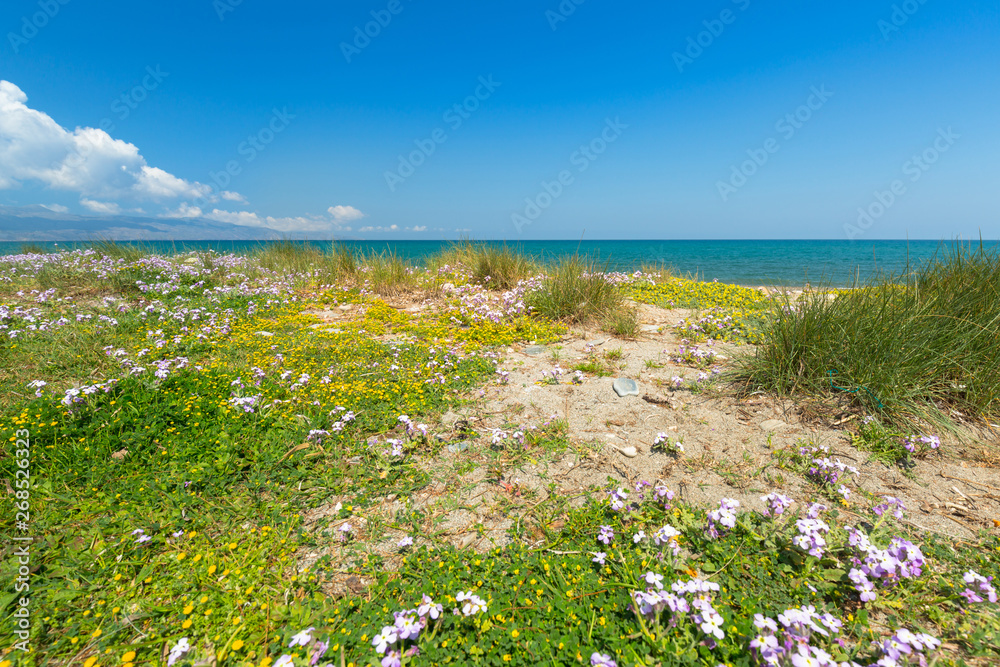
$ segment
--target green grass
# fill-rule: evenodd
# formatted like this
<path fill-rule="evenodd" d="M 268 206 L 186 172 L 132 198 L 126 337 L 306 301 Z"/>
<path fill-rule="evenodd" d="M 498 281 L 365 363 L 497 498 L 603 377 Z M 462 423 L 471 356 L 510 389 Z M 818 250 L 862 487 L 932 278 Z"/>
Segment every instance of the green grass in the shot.
<path fill-rule="evenodd" d="M 605 278 L 601 271 L 590 259 L 574 256 L 559 261 L 549 268 L 541 289 L 529 295 L 529 301 L 535 312 L 542 317 L 574 323 L 584 323 L 620 317 L 627 306 L 623 291 Z"/>
<path fill-rule="evenodd" d="M 434 257 L 428 259 L 428 264 L 433 267 L 447 265 L 464 267 L 470 274 L 472 281 L 490 289 L 509 290 L 516 286 L 518 282 L 538 273 L 539 267 L 533 259 L 507 244 L 483 243 L 475 243 L 466 239 L 453 244 Z"/>
<path fill-rule="evenodd" d="M 954 411 L 976 418 L 995 418 L 1000 412 L 1000 284 L 1000 257 L 981 248 L 957 245 L 943 250 L 937 259 L 894 281 L 879 280 L 833 296 L 809 293 L 796 303 L 786 300 L 776 304 L 757 354 L 746 360 L 739 377 L 748 389 L 762 389 L 780 394 L 841 395 L 861 410 L 897 424 L 921 420 L 947 426 Z"/>
<path fill-rule="evenodd" d="M 449 312 L 410 316 L 373 294 L 427 283 L 391 254 L 377 259 L 291 247 L 278 250 L 245 269 L 222 270 L 218 258 L 202 256 L 198 276 L 153 265 L 148 258 L 120 259 L 106 279 L 62 262 L 12 284 L 3 305 L 38 308 L 46 321 L 65 316 L 66 325 L 33 332 L 11 317 L 19 337 L 0 337 L 0 434 L 10 445 L 0 456 L 0 474 L 13 488 L 1 499 L 4 535 L 17 535 L 15 502 L 30 504 L 32 647 L 29 654 L 11 650 L 18 596 L 10 585 L 0 595 L 0 661 L 32 667 L 158 665 L 182 637 L 194 647 L 176 666 L 262 667 L 287 654 L 304 667 L 316 646 L 288 648 L 293 636 L 309 626 L 330 647 L 320 664 L 377 665 L 372 639 L 401 610 L 415 608 L 427 594 L 445 607 L 440 621 L 423 632 L 418 655 L 406 665 L 588 665 L 593 651 L 612 655 L 620 666 L 727 665 L 749 667 L 753 617 L 809 603 L 844 620 L 844 657 L 871 662 L 870 643 L 896 627 L 926 630 L 957 646 L 936 664 L 996 663 L 1000 629 L 996 606 L 967 606 L 958 595 L 963 571 L 998 577 L 998 538 L 984 535 L 969 543 L 912 534 L 906 526 L 870 514 L 876 499 L 857 498 L 843 514 L 828 512 L 830 551 L 817 559 L 793 545 L 794 523 L 743 511 L 735 528 L 712 540 L 706 535 L 706 508 L 675 501 L 666 506 L 627 487 L 633 508 L 614 513 L 600 487 L 569 496 L 558 474 L 532 489 L 515 478 L 540 461 L 589 454 L 558 417 L 536 428 L 511 420 L 504 431 L 523 430 L 524 443 L 510 437 L 491 449 L 488 433 L 477 436 L 488 456 L 486 477 L 498 516 L 511 518 L 510 545 L 481 552 L 453 548 L 435 510 L 409 502 L 431 484 L 428 465 L 447 455 L 456 470 L 477 473 L 471 455 L 445 454 L 433 426 L 428 437 L 406 436 L 397 416 L 431 424 L 446 410 L 480 405 L 474 397 L 496 374 L 495 352 L 515 343 L 556 340 L 563 328 L 545 317 L 455 321 Z M 667 583 L 700 577 L 721 585 L 712 602 L 722 616 L 725 636 L 710 650 L 696 624 L 641 621 L 631 609 L 631 592 L 645 588 L 647 571 L 659 572 Z M 924 575 L 881 590 L 876 601 L 862 606 L 846 574 L 850 562 L 846 526 L 869 522 L 872 541 L 884 548 L 893 536 L 917 540 L 929 561 Z M 580 262 L 542 295 L 553 300 L 573 285 L 598 314 L 622 297 L 582 274 Z M 648 539 L 632 542 L 640 529 L 649 537 L 666 523 L 680 531 L 680 557 L 665 554 Z M 17 498 L 18 439 L 23 430 L 30 432 L 28 496 Z M 68 408 L 59 401 L 66 389 L 113 378 L 120 381 Z M 452 614 L 460 591 L 473 591 L 487 602 L 488 612 L 470 617 Z M 597 376 L 624 359 L 618 348 L 591 355 L 578 367 Z M 148 369 L 133 375 L 121 369 L 103 349 L 109 345 Z M 245 294 L 239 286 L 270 273 L 277 293 Z M 19 566 L 9 541 L 0 561 L 0 576 L 13 583 Z M 156 362 L 184 357 L 190 362 L 161 379 L 151 374 Z M 350 318 L 324 323 L 305 312 L 330 311 L 350 303 Z M 15 293 L 40 289 L 44 280 L 57 294 L 41 304 Z M 134 281 L 175 285 L 163 293 L 139 291 Z M 253 413 L 235 407 L 234 399 L 260 395 Z M 610 547 L 595 539 L 602 525 L 617 533 Z M 458 506 L 458 480 L 450 480 L 445 500 Z M 403 441 L 405 457 L 386 454 L 393 438 Z M 26 384 L 36 379 L 49 382 L 39 399 Z M 348 409 L 356 415 L 340 431 L 332 426 Z M 416 538 L 416 547 L 394 547 L 403 534 Z M 593 561 L 596 550 L 608 553 L 604 566 Z M 119 320 L 114 328 L 98 319 L 101 315 Z M 318 441 L 310 431 L 331 431 Z"/>

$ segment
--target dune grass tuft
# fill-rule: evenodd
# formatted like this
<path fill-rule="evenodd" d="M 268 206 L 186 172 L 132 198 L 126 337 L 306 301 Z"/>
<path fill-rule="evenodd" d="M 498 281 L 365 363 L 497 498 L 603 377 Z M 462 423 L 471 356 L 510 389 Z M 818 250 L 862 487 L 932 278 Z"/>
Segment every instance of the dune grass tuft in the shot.
<path fill-rule="evenodd" d="M 995 417 L 1000 413 L 1000 257 L 979 247 L 956 244 L 914 271 L 897 277 L 880 279 L 834 294 L 808 293 L 802 301 L 779 300 L 764 331 L 765 342 L 754 357 L 745 359 L 738 375 L 748 388 L 774 391 L 780 394 L 849 392 L 861 408 L 898 423 L 914 419 L 944 424 L 958 413 L 966 416 Z"/>

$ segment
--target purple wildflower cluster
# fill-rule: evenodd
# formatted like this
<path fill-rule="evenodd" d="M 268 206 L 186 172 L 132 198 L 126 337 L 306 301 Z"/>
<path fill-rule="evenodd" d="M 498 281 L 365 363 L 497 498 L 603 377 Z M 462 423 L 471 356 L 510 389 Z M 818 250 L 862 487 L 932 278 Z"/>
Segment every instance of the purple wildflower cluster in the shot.
<path fill-rule="evenodd" d="M 795 524 L 798 534 L 792 541 L 795 546 L 817 558 L 821 558 L 825 552 L 827 544 L 825 537 L 830 531 L 829 525 L 819 518 L 820 513 L 828 508 L 820 503 L 812 503 L 808 509 L 806 517 L 798 519 Z"/>
<path fill-rule="evenodd" d="M 618 667 L 617 663 L 612 658 L 610 655 L 593 652 L 590 659 L 591 667 Z"/>
<path fill-rule="evenodd" d="M 683 444 L 680 440 L 672 441 L 668 434 L 664 432 L 659 432 L 653 442 L 653 448 L 659 451 L 674 453 L 681 453 L 685 452 Z"/>
<path fill-rule="evenodd" d="M 787 610 L 777 616 L 777 621 L 761 614 L 755 614 L 754 624 L 760 633 L 750 644 L 751 652 L 757 663 L 780 667 L 860 667 L 855 663 L 837 663 L 825 648 L 840 631 L 844 623 L 829 613 L 819 614 L 812 605 Z M 836 640 L 838 644 L 843 640 Z"/>
<path fill-rule="evenodd" d="M 662 549 L 669 548 L 674 556 L 679 555 L 681 551 L 678 540 L 681 534 L 678 530 L 668 524 L 663 526 L 654 533 L 653 538 L 654 543 Z"/>
<path fill-rule="evenodd" d="M 902 519 L 906 508 L 902 501 L 892 496 L 883 496 L 883 503 L 873 508 L 873 512 L 880 517 L 886 512 L 890 510 L 896 519 Z"/>
<path fill-rule="evenodd" d="M 87 396 L 100 392 L 107 393 L 111 391 L 118 382 L 118 379 L 112 379 L 105 382 L 89 385 L 84 385 L 78 388 L 70 388 L 65 391 L 62 399 L 60 400 L 61 404 L 71 409 L 85 401 Z"/>
<path fill-rule="evenodd" d="M 703 368 L 710 365 L 715 361 L 716 353 L 711 347 L 715 344 L 711 339 L 707 341 L 706 345 L 709 349 L 703 349 L 698 345 L 691 345 L 687 339 L 682 339 L 680 344 L 676 353 L 672 353 L 668 350 L 664 350 L 664 354 L 667 354 L 674 363 L 685 364 L 689 364 L 699 368 Z"/>
<path fill-rule="evenodd" d="M 724 619 L 713 606 L 711 593 L 720 591 L 719 584 L 698 579 L 674 582 L 668 591 L 664 588 L 662 575 L 649 571 L 642 577 L 649 585 L 645 591 L 633 591 L 632 596 L 636 613 L 649 620 L 659 624 L 661 615 L 665 610 L 670 612 L 667 628 L 674 628 L 688 615 L 706 636 L 710 648 L 714 647 L 716 639 L 722 639 L 726 636 L 722 628 Z"/>
<path fill-rule="evenodd" d="M 734 528 L 736 523 L 736 516 L 735 511 L 739 508 L 740 504 L 738 500 L 727 498 L 720 499 L 720 508 L 708 512 L 708 524 L 706 530 L 709 536 L 713 539 L 717 539 L 720 537 L 719 526 L 727 530 Z"/>
<path fill-rule="evenodd" d="M 928 663 L 924 654 L 939 647 L 941 642 L 936 638 L 928 634 L 912 632 L 904 628 L 900 628 L 889 638 L 884 640 L 880 643 L 873 643 L 873 647 L 882 654 L 879 660 L 868 667 L 902 667 L 913 666 L 926 667 Z"/>
<path fill-rule="evenodd" d="M 609 502 L 611 510 L 616 512 L 620 512 L 626 509 L 629 495 L 625 490 L 620 487 L 616 489 L 609 490 Z"/>
<path fill-rule="evenodd" d="M 992 584 L 993 577 L 984 577 L 976 572 L 971 570 L 963 574 L 963 580 L 967 586 L 960 595 L 966 599 L 969 603 L 979 603 L 984 602 L 984 598 L 978 593 L 985 595 L 987 600 L 992 603 L 997 603 L 998 597 L 996 592 Z M 979 593 L 975 592 L 969 587 L 975 585 L 979 589 Z"/>
<path fill-rule="evenodd" d="M 921 453 L 930 450 L 937 450 L 940 446 L 940 440 L 937 436 L 931 435 L 922 435 L 920 436 L 913 435 L 902 438 L 902 444 L 905 449 L 912 454 Z"/>
<path fill-rule="evenodd" d="M 378 653 L 382 655 L 381 663 L 382 667 L 400 667 L 404 657 L 412 657 L 420 654 L 417 642 L 422 631 L 433 622 L 441 623 L 443 619 L 443 605 L 434 602 L 431 597 L 423 594 L 421 603 L 417 608 L 394 612 L 394 621 L 393 625 L 383 627 L 381 632 L 372 639 L 372 644 Z M 471 592 L 461 592 L 456 595 L 456 600 L 462 607 L 453 609 L 453 615 L 470 617 L 487 612 L 487 603 L 477 595 Z"/>
<path fill-rule="evenodd" d="M 857 553 L 851 558 L 853 566 L 848 575 L 859 594 L 862 602 L 868 602 L 877 598 L 876 583 L 884 588 L 894 586 L 902 580 L 921 576 L 926 561 L 919 547 L 908 541 L 900 538 L 893 538 L 888 549 L 880 549 L 872 544 L 866 534 L 859 529 L 849 528 L 849 543 Z"/>
<path fill-rule="evenodd" d="M 767 508 L 763 512 L 763 516 L 775 518 L 785 512 L 795 501 L 791 498 L 775 492 L 761 497 L 761 501 L 767 504 Z"/>
<path fill-rule="evenodd" d="M 302 647 L 305 651 L 308 660 L 310 665 L 316 665 L 319 661 L 326 653 L 329 648 L 329 641 L 323 641 L 313 636 L 316 627 L 309 627 L 292 636 L 288 646 L 291 649 L 297 647 Z M 274 662 L 272 667 L 292 667 L 294 664 L 293 656 L 287 654 L 283 654 Z"/>
<path fill-rule="evenodd" d="M 232 396 L 227 402 L 235 407 L 242 409 L 246 413 L 254 413 L 259 406 L 263 396 L 260 394 L 252 396 Z"/>

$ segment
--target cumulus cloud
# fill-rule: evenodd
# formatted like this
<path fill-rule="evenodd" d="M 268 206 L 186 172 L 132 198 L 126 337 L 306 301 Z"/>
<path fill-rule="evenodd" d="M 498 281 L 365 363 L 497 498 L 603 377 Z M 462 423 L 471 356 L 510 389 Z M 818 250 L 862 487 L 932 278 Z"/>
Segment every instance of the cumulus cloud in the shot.
<path fill-rule="evenodd" d="M 381 232 L 398 231 L 398 226 L 394 224 L 388 227 L 378 226 L 366 226 L 359 229 L 358 231 L 362 233 L 369 232 Z"/>
<path fill-rule="evenodd" d="M 333 224 L 326 218 L 310 217 L 284 217 L 260 216 L 256 213 L 241 211 L 230 211 L 215 209 L 203 216 L 207 219 L 239 225 L 255 227 L 264 227 L 278 231 L 295 232 L 321 232 L 330 233 Z"/>
<path fill-rule="evenodd" d="M 171 211 L 169 210 L 161 215 L 160 217 L 167 218 L 196 218 L 201 217 L 203 213 L 201 208 L 189 204 L 185 202 L 180 205 L 176 210 Z"/>
<path fill-rule="evenodd" d="M 228 201 L 232 201 L 245 204 L 248 203 L 246 198 L 242 195 L 236 192 L 228 191 L 221 191 L 220 194 L 221 198 Z"/>
<path fill-rule="evenodd" d="M 99 214 L 116 215 L 121 213 L 121 207 L 117 204 L 113 202 L 101 202 L 83 198 L 79 201 L 83 206 L 91 211 Z"/>
<path fill-rule="evenodd" d="M 426 226 L 416 226 L 412 227 L 406 227 L 405 229 L 406 231 L 417 232 L 426 232 L 427 228 Z"/>
<path fill-rule="evenodd" d="M 328 212 L 336 223 L 344 223 L 360 219 L 367 216 L 358 209 L 352 206 L 337 205 L 328 208 Z"/>
<path fill-rule="evenodd" d="M 213 198 L 211 186 L 183 179 L 148 164 L 135 145 L 113 138 L 102 129 L 79 127 L 72 131 L 65 129 L 46 114 L 27 106 L 27 96 L 16 84 L 0 79 L 0 189 L 14 189 L 26 182 L 37 182 L 54 189 L 75 192 L 93 203 L 98 199 L 163 201 L 180 199 Z M 92 210 L 94 206 L 83 203 Z"/>

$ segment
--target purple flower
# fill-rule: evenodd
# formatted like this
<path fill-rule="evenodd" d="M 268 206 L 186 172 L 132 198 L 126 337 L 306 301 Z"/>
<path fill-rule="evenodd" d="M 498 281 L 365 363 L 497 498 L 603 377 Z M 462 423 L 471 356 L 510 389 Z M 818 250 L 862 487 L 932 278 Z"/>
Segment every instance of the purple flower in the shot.
<path fill-rule="evenodd" d="M 735 511 L 740 505 L 739 501 L 728 498 L 723 498 L 720 502 L 720 508 L 707 513 L 709 522 L 706 530 L 711 538 L 716 539 L 720 536 L 717 525 L 721 525 L 725 528 L 730 529 L 734 528 L 736 523 L 736 516 Z"/>
<path fill-rule="evenodd" d="M 594 557 L 591 561 L 600 565 L 600 566 L 604 566 L 606 561 L 607 554 L 604 552 L 591 552 Z"/>
<path fill-rule="evenodd" d="M 617 663 L 612 659 L 610 655 L 606 655 L 597 652 L 593 652 L 590 659 L 592 667 L 617 667 Z"/>
<path fill-rule="evenodd" d="M 795 502 L 791 498 L 775 492 L 773 492 L 765 496 L 761 497 L 761 501 L 767 503 L 768 507 L 764 512 L 764 516 L 771 516 L 776 517 L 784 513 L 787 508 Z"/>
<path fill-rule="evenodd" d="M 614 538 L 614 531 L 612 527 L 607 525 L 600 526 L 600 531 L 597 538 L 599 541 L 606 545 L 610 545 Z"/>

